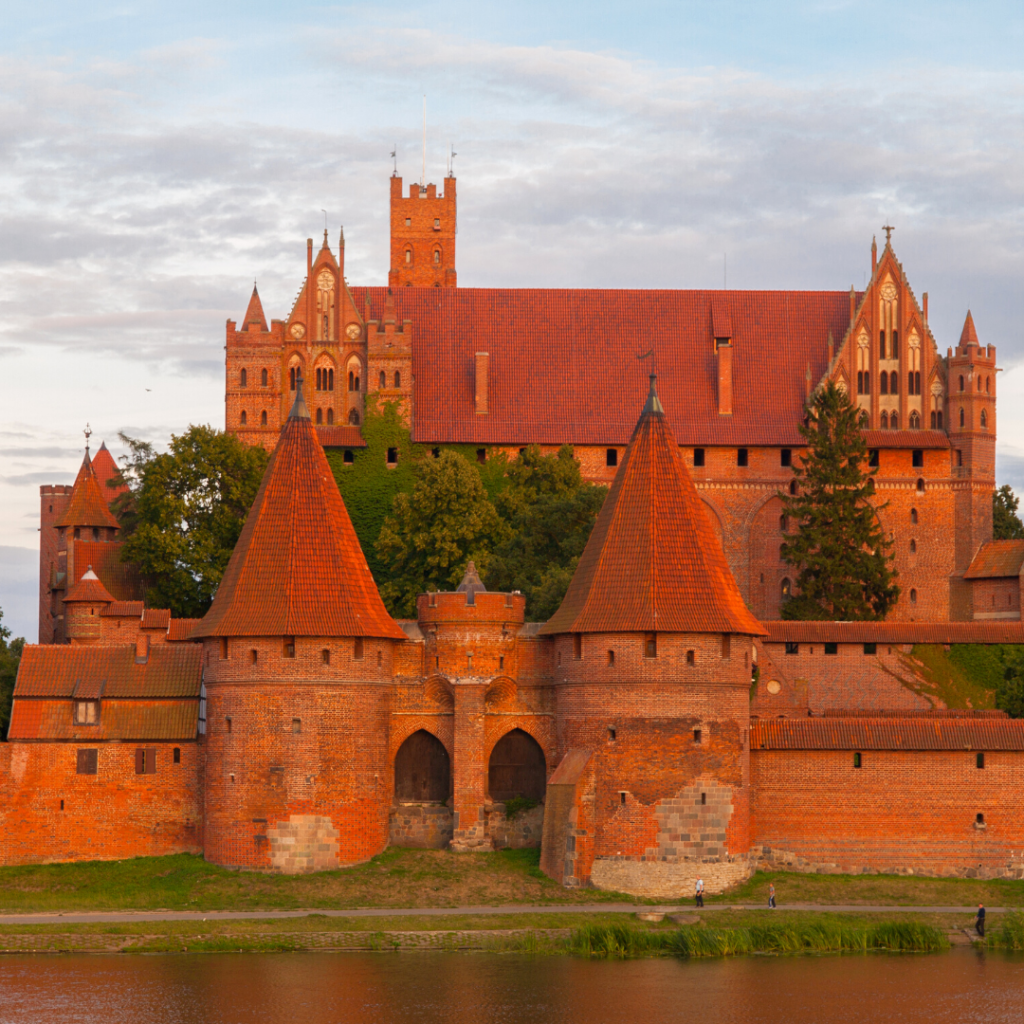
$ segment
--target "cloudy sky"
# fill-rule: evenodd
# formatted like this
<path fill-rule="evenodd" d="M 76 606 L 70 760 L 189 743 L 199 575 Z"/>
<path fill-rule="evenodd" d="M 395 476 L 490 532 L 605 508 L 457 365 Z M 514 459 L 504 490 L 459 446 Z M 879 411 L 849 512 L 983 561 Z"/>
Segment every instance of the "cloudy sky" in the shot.
<path fill-rule="evenodd" d="M 6 2 L 0 50 L 0 607 L 15 630 L 34 638 L 38 484 L 73 480 L 86 422 L 114 449 L 118 430 L 159 442 L 191 422 L 223 423 L 223 321 L 241 316 L 255 278 L 269 316 L 285 316 L 303 275 L 305 237 L 346 227 L 348 279 L 357 284 L 386 281 L 389 154 L 397 144 L 399 174 L 420 177 L 422 97 L 427 95 L 427 178 L 439 181 L 452 143 L 459 186 L 459 282 L 466 286 L 718 287 L 727 261 L 730 288 L 844 288 L 865 283 L 872 235 L 892 222 L 895 247 L 917 292 L 930 291 L 931 323 L 943 348 L 955 343 L 969 305 L 982 340 L 1000 352 L 999 481 L 1024 486 L 1024 13 L 1017 2 L 669 2 L 426 2 L 347 6 L 258 2 Z"/>

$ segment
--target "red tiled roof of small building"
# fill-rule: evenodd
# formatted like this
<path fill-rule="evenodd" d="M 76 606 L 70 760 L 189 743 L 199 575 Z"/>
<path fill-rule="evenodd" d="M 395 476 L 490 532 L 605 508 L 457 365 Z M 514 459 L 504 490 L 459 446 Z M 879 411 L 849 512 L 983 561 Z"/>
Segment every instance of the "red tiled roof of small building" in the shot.
<path fill-rule="evenodd" d="M 202 620 L 197 618 L 186 618 L 176 619 L 172 618 L 169 625 L 167 636 L 167 642 L 182 642 L 190 640 L 192 632 L 195 628 Z"/>
<path fill-rule="evenodd" d="M 352 425 L 334 425 L 330 426 L 316 426 L 316 433 L 321 445 L 327 448 L 363 448 L 367 446 L 361 435 L 359 427 Z"/>
<path fill-rule="evenodd" d="M 92 679 L 105 681 L 104 698 L 145 698 L 149 699 L 198 697 L 201 678 L 202 648 L 192 644 L 153 645 L 146 661 L 137 661 L 135 645 L 124 644 L 105 646 L 27 645 L 24 649 L 14 690 L 15 703 L 22 697 L 72 698 L 80 680 Z"/>
<path fill-rule="evenodd" d="M 970 345 L 980 346 L 978 337 L 971 312 L 968 309 L 959 343 L 960 348 Z"/>
<path fill-rule="evenodd" d="M 300 386 L 292 409 L 209 612 L 194 631 L 192 636 L 354 636 L 405 639 L 405 635 L 387 612 L 380 597 L 305 405 Z"/>
<path fill-rule="evenodd" d="M 92 603 L 105 603 L 109 605 L 114 599 L 100 581 L 90 565 L 78 582 L 69 589 L 64 599 L 65 603 L 85 602 Z"/>
<path fill-rule="evenodd" d="M 1017 621 L 991 621 L 934 623 L 889 621 L 879 622 L 773 620 L 762 623 L 766 632 L 764 643 L 779 644 L 787 642 L 804 643 L 825 643 L 952 644 L 1024 644 L 1024 623 Z"/>
<path fill-rule="evenodd" d="M 118 528 L 119 524 L 111 512 L 106 499 L 102 493 L 87 450 L 73 488 L 71 498 L 64 513 L 55 525 L 59 527 L 107 527 Z"/>
<path fill-rule="evenodd" d="M 83 566 L 90 565 L 117 602 L 130 602 L 141 601 L 145 595 L 146 586 L 136 564 L 121 561 L 122 544 L 115 542 L 97 542 L 80 540 L 75 542 L 75 563 L 77 576 Z"/>
<path fill-rule="evenodd" d="M 146 629 L 150 629 L 167 630 L 171 620 L 171 612 L 167 609 L 145 609 L 142 617 L 141 628 Z"/>
<path fill-rule="evenodd" d="M 102 496 L 109 503 L 129 489 L 123 481 L 120 471 L 104 442 L 92 460 L 93 471 L 95 472 Z M 113 486 L 115 480 L 120 482 Z"/>
<path fill-rule="evenodd" d="M 809 365 L 813 381 L 819 381 L 828 368 L 828 335 L 841 340 L 850 325 L 849 292 L 547 289 L 394 288 L 395 319 L 412 321 L 415 398 L 412 411 L 414 441 L 427 443 L 624 445 L 636 424 L 622 402 L 622 394 L 642 393 L 644 369 L 634 356 L 656 340 L 660 366 L 659 387 L 676 439 L 682 445 L 804 445 L 797 427 L 805 417 L 805 375 Z M 712 335 L 714 322 L 725 323 L 727 316 L 733 348 L 733 415 L 718 415 L 716 359 Z M 474 380 L 475 352 L 489 352 L 488 414 L 476 415 Z M 370 302 L 370 318 L 383 318 L 387 288 L 352 288 L 353 301 L 360 310 Z"/>
<path fill-rule="evenodd" d="M 762 719 L 752 720 L 750 730 L 751 750 L 932 750 L 1024 750 L 1024 720 L 989 718 L 903 716 Z"/>
<path fill-rule="evenodd" d="M 652 376 L 650 394 L 616 476 L 560 608 L 541 630 L 544 634 L 637 631 L 763 634 L 764 630 L 745 605 L 678 448 L 667 418 L 656 393 Z"/>
<path fill-rule="evenodd" d="M 122 701 L 104 699 L 97 724 L 93 725 L 75 724 L 71 702 L 58 700 L 16 700 L 12 712 L 8 739 L 13 740 L 70 740 L 88 744 L 107 741 L 188 741 L 196 739 L 198 730 L 199 699 L 155 701 L 130 700 Z"/>
<path fill-rule="evenodd" d="M 983 544 L 974 558 L 965 574 L 965 579 L 1008 577 L 1019 576 L 1024 562 L 1024 540 L 995 540 Z"/>
<path fill-rule="evenodd" d="M 141 618 L 144 611 L 144 601 L 115 601 L 100 613 L 102 617 L 137 618 Z"/>

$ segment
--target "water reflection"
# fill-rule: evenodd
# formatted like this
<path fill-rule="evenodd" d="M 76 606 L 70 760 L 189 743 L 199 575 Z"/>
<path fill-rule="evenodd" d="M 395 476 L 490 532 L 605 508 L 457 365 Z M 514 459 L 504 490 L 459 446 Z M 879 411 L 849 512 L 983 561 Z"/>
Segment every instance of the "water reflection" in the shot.
<path fill-rule="evenodd" d="M 7 957 L 0 959 L 0 1024 L 51 1022 L 82 1024 L 347 1024 L 527 1024 L 652 1024 L 699 1021 L 709 1024 L 856 1024 L 881 1021 L 920 1024 L 1020 1022 L 1024 1003 L 1024 957 L 957 951 L 942 955 L 746 958 L 700 962 L 673 961 L 592 962 L 560 957 L 533 958 L 515 955 L 433 953 Z"/>

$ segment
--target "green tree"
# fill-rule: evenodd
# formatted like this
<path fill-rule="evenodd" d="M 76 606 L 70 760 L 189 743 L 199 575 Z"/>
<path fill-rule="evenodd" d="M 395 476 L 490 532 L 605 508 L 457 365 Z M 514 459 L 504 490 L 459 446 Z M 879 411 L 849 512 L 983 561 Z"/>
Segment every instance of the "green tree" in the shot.
<path fill-rule="evenodd" d="M 204 425 L 191 425 L 182 435 L 172 435 L 169 452 L 157 454 L 150 444 L 121 435 L 131 454 L 124 457 L 122 474 L 131 491 L 113 504 L 126 536 L 121 559 L 137 564 L 149 585 L 146 602 L 151 606 L 170 608 L 175 617 L 201 617 L 209 607 L 258 490 L 269 457 L 262 448 L 246 446 L 233 435 Z"/>
<path fill-rule="evenodd" d="M 495 498 L 496 509 L 508 527 L 507 538 L 496 547 L 485 579 L 489 588 L 501 591 L 520 590 L 527 599 L 526 612 L 531 621 L 545 621 L 553 615 L 562 601 L 607 493 L 606 487 L 584 482 L 571 446 L 565 445 L 556 454 L 545 456 L 533 444 L 505 468 L 506 484 Z"/>
<path fill-rule="evenodd" d="M 862 413 L 854 406 L 846 392 L 830 382 L 818 391 L 809 409 L 807 422 L 799 428 L 808 445 L 802 460 L 793 465 L 798 489 L 796 495 L 781 494 L 786 515 L 796 521 L 798 532 L 782 545 L 782 558 L 797 569 L 796 596 L 783 607 L 785 619 L 882 620 L 895 603 L 900 593 L 892 563 L 892 542 L 886 539 L 870 500 L 874 493 L 873 469 L 867 468 L 867 452 L 862 430 Z"/>
<path fill-rule="evenodd" d="M 13 693 L 22 652 L 25 642 L 24 638 L 11 639 L 11 630 L 2 624 L 3 613 L 0 609 L 0 739 L 6 739 L 10 721 Z"/>
<path fill-rule="evenodd" d="M 382 597 L 393 615 L 412 618 L 416 611 L 416 597 L 429 589 L 452 590 L 460 583 L 469 559 L 476 561 L 479 572 L 486 572 L 494 545 L 502 539 L 504 528 L 474 466 L 456 452 L 442 451 L 437 458 L 426 457 L 419 462 L 416 482 L 411 493 L 399 493 L 394 497 L 391 514 L 384 520 L 376 544 L 376 554 L 387 566 L 388 578 L 381 588 Z"/>
<path fill-rule="evenodd" d="M 1015 494 L 1009 485 L 1003 485 L 993 493 L 993 538 L 997 540 L 1012 539 L 1024 539 L 1024 523 L 1018 515 L 1019 498 Z"/>

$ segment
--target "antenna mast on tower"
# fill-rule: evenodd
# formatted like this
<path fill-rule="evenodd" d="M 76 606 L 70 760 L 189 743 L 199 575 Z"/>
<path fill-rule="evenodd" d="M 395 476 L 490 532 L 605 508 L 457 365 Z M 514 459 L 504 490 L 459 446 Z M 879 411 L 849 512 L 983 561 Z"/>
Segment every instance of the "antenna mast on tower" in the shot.
<path fill-rule="evenodd" d="M 426 139 L 426 97 L 424 94 L 423 99 L 423 153 L 422 164 L 421 189 L 425 188 Z"/>

